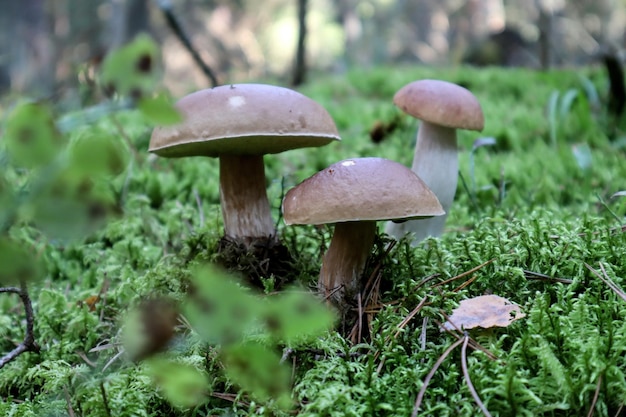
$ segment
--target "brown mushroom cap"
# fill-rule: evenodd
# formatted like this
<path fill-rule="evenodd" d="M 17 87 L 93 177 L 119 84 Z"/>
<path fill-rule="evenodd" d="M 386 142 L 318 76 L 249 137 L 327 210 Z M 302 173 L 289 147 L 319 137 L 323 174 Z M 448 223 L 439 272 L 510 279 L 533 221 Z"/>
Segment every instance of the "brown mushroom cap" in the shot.
<path fill-rule="evenodd" d="M 425 79 L 410 83 L 398 90 L 394 97 L 394 104 L 404 112 L 418 119 L 431 123 L 452 128 L 482 131 L 484 126 L 484 116 L 480 104 L 476 98 L 470 91 L 463 87 L 446 81 Z"/>
<path fill-rule="evenodd" d="M 338 162 L 315 174 L 287 192 L 283 201 L 284 220 L 286 224 L 321 224 L 354 221 L 366 221 L 437 216 L 445 213 L 434 194 L 416 174 L 402 164 L 382 158 L 356 158 Z"/>
<path fill-rule="evenodd" d="M 184 121 L 178 125 L 154 128 L 150 142 L 149 151 L 165 157 L 179 157 L 199 155 L 214 157 L 221 155 L 257 155 L 276 153 L 295 148 L 322 146 L 340 139 L 334 122 L 326 110 L 317 102 L 293 90 L 281 87 L 259 84 L 235 84 L 206 89 L 187 95 L 176 103 L 176 107 L 182 114 Z"/>

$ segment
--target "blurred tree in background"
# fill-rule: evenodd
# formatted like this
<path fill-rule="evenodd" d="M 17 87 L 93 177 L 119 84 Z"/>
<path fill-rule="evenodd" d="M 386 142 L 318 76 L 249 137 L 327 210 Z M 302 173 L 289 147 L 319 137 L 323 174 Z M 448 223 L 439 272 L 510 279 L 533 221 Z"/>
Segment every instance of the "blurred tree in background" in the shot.
<path fill-rule="evenodd" d="M 492 64 L 537 67 L 587 64 L 594 61 L 596 54 L 605 46 L 625 48 L 626 0 L 544 0 L 524 1 L 498 0 L 316 0 L 307 3 L 307 28 L 306 61 L 312 70 L 340 71 L 348 67 L 400 62 L 433 65 L 454 65 L 465 61 L 480 65 Z M 141 32 L 149 32 L 162 45 L 166 86 L 176 95 L 206 86 L 207 80 L 166 24 L 155 0 L 0 0 L 0 92 L 14 91 L 64 98 L 76 98 L 79 84 L 91 82 L 90 76 L 106 52 L 122 44 Z M 173 8 L 200 55 L 217 74 L 221 82 L 242 81 L 272 77 L 288 78 L 295 64 L 298 35 L 298 0 L 172 0 Z"/>

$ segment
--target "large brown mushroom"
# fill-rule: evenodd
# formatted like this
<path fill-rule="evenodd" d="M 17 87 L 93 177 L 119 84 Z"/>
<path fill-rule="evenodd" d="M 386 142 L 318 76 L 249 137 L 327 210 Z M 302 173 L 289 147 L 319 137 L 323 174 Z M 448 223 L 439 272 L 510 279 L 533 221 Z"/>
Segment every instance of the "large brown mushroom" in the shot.
<path fill-rule="evenodd" d="M 349 298 L 359 290 L 360 279 L 371 251 L 376 233 L 376 220 L 405 219 L 441 216 L 444 212 L 435 195 L 416 174 L 400 163 L 380 158 L 355 158 L 338 162 L 317 173 L 288 191 L 283 200 L 283 215 L 286 224 L 312 224 L 316 225 L 334 223 L 335 229 L 329 248 L 324 257 L 319 280 L 319 289 L 328 297 L 339 299 L 344 295 Z"/>
<path fill-rule="evenodd" d="M 421 220 L 417 220 L 400 223 L 388 222 L 386 229 L 387 234 L 400 238 L 407 233 L 413 233 L 412 244 L 416 244 L 430 236 L 440 236 L 443 232 L 446 219 L 455 196 L 458 178 L 457 129 L 481 131 L 484 126 L 484 116 L 479 102 L 470 91 L 458 85 L 445 81 L 425 79 L 413 82 L 400 89 L 394 96 L 394 103 L 404 112 L 420 120 L 414 157 L 411 169 L 421 178 L 436 195 L 447 215 Z"/>
<path fill-rule="evenodd" d="M 207 156 L 220 158 L 220 194 L 225 236 L 248 247 L 260 239 L 274 239 L 276 234 L 266 190 L 263 155 L 277 153 L 296 148 L 322 146 L 340 138 L 332 118 L 320 104 L 297 92 L 286 88 L 260 84 L 234 84 L 198 91 L 183 98 L 175 104 L 185 120 L 179 125 L 155 128 L 152 134 L 149 150 L 163 157 Z"/>

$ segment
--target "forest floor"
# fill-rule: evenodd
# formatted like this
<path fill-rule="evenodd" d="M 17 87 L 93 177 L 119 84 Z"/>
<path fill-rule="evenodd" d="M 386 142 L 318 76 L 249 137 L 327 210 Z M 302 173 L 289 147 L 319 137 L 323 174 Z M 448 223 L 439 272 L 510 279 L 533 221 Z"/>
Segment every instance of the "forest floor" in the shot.
<path fill-rule="evenodd" d="M 334 162 L 353 157 L 384 157 L 411 166 L 418 121 L 402 114 L 391 102 L 396 90 L 415 79 L 434 78 L 455 82 L 473 91 L 484 109 L 485 127 L 482 133 L 459 131 L 460 180 L 444 234 L 412 248 L 405 239 L 397 242 L 383 234 L 383 221 L 364 277 L 378 279 L 374 295 L 363 299 L 362 320 L 328 328 L 328 312 L 318 309 L 285 325 L 300 328 L 277 336 L 254 327 L 242 328 L 240 317 L 199 312 L 188 305 L 179 317 L 177 305 L 188 302 L 190 283 L 208 276 L 206 288 L 196 282 L 202 296 L 276 312 L 276 320 L 291 320 L 290 300 L 277 298 L 272 277 L 261 277 L 266 289 L 259 291 L 214 278 L 225 273 L 199 266 L 214 261 L 222 232 L 217 159 L 203 157 L 167 159 L 147 153 L 153 125 L 136 110 L 121 111 L 70 133 L 78 138 L 88 128 L 108 132 L 126 146 L 129 165 L 109 182 L 117 211 L 103 226 L 79 238 L 51 238 L 25 225 L 15 224 L 9 234 L 31 244 L 47 272 L 28 285 L 34 308 L 34 336 L 40 351 L 24 353 L 0 370 L 0 416 L 200 416 L 211 415 L 410 416 L 420 395 L 418 415 L 473 416 L 485 414 L 504 416 L 623 416 L 626 400 L 626 300 L 619 288 L 626 288 L 626 196 L 626 137 L 606 115 L 607 77 L 601 68 L 536 71 L 517 69 L 384 67 L 352 70 L 342 75 L 312 77 L 299 91 L 321 103 L 335 119 L 342 140 L 324 147 L 301 149 L 265 157 L 268 194 L 280 237 L 294 259 L 288 288 L 315 289 L 323 254 L 332 235 L 332 226 L 284 226 L 280 203 L 285 191 Z M 501 296 L 520 306 L 523 316 L 504 327 L 445 332 L 441 327 L 461 301 L 488 294 Z M 24 338 L 24 312 L 19 298 L 0 293 L 0 353 L 9 352 Z M 240 340 L 228 349 L 221 349 L 226 342 L 214 333 L 216 328 L 238 329 Z M 143 326 L 156 341 L 137 340 L 135 326 Z M 169 341 L 164 351 L 154 354 L 145 343 L 159 345 L 159 338 Z M 372 141 L 371 130 L 382 125 L 394 127 Z M 7 175 L 6 182 L 19 181 L 19 175 Z"/>

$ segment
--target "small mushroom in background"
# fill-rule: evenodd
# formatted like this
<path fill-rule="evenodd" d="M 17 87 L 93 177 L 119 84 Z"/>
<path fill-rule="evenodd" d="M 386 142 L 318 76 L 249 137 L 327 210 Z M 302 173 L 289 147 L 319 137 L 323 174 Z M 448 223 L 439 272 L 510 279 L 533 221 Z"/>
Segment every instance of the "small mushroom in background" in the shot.
<path fill-rule="evenodd" d="M 306 147 L 318 147 L 340 139 L 334 122 L 328 113 L 320 104 L 297 92 L 286 88 L 261 84 L 234 84 L 198 91 L 188 95 L 177 102 L 176 107 L 184 118 L 179 125 L 155 128 L 151 137 L 149 151 L 163 157 L 206 156 L 220 158 L 220 194 L 225 238 L 249 249 L 256 245 L 266 246 L 276 242 L 276 231 L 267 196 L 263 155 L 278 153 L 291 149 Z"/>
<path fill-rule="evenodd" d="M 419 218 L 444 215 L 444 211 L 435 195 L 416 174 L 400 163 L 381 158 L 355 158 L 338 162 L 315 174 L 287 192 L 283 201 L 283 214 L 286 225 L 301 224 L 320 225 L 334 223 L 335 229 L 330 245 L 324 257 L 319 279 L 319 289 L 327 297 L 337 301 L 350 298 L 359 290 L 360 279 L 373 246 L 377 228 L 376 220 Z"/>
<path fill-rule="evenodd" d="M 385 232 L 399 239 L 408 233 L 413 233 L 412 245 L 415 245 L 430 236 L 440 236 L 443 232 L 446 219 L 455 196 L 458 178 L 457 129 L 482 131 L 484 124 L 484 116 L 479 102 L 470 91 L 458 85 L 449 82 L 437 80 L 419 80 L 404 86 L 394 95 L 394 103 L 404 112 L 420 120 L 414 157 L 411 169 L 421 178 L 436 195 L 447 214 L 423 220 L 414 220 L 401 223 L 388 222 Z"/>

